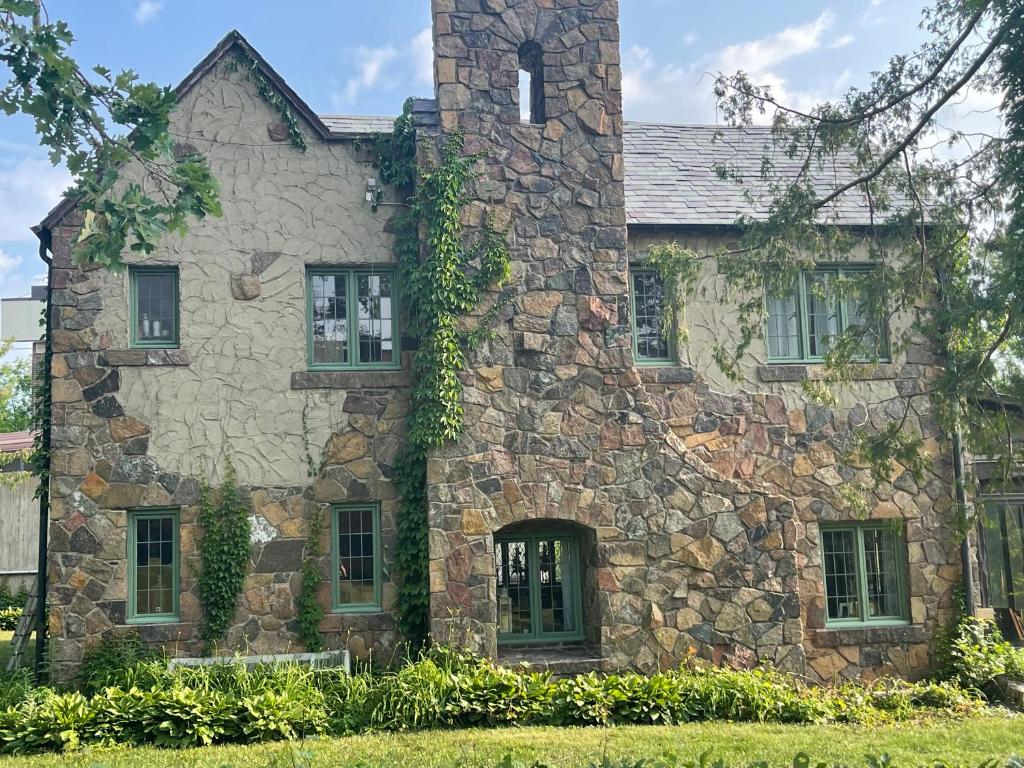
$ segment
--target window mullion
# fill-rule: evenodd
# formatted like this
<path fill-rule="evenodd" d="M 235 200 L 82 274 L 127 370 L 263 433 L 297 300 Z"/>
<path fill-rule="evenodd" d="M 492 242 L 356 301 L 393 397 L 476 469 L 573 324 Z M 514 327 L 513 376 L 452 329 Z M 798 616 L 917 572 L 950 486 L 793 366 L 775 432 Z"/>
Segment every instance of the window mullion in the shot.
<path fill-rule="evenodd" d="M 540 539 L 530 537 L 527 541 L 527 564 L 530 583 L 530 615 L 531 637 L 538 640 L 542 635 L 539 566 L 539 553 Z"/>
<path fill-rule="evenodd" d="M 866 572 L 866 556 L 864 540 L 864 527 L 858 526 L 855 530 L 855 534 L 857 550 L 857 580 L 861 606 L 860 617 L 862 622 L 868 621 L 868 594 Z"/>
<path fill-rule="evenodd" d="M 348 367 L 359 366 L 358 333 L 357 327 L 358 321 L 358 278 L 355 272 L 349 271 L 344 273 L 346 277 L 347 314 L 348 346 L 349 344 Z"/>
<path fill-rule="evenodd" d="M 806 293 L 807 283 L 807 274 L 802 271 L 798 277 L 796 293 L 797 293 L 797 303 L 798 307 L 797 316 L 799 331 L 799 341 L 801 348 L 799 351 L 799 358 L 805 360 L 810 358 L 810 351 L 808 305 Z"/>

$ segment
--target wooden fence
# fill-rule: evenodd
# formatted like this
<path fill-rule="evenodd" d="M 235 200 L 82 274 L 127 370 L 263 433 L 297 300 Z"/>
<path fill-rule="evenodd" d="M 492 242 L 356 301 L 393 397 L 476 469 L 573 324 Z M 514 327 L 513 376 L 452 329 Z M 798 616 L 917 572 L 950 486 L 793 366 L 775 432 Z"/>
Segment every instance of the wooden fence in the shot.
<path fill-rule="evenodd" d="M 5 585 L 13 592 L 29 588 L 37 569 L 38 547 L 38 501 L 33 498 L 38 483 L 34 478 L 30 478 L 12 488 L 0 486 L 0 584 Z"/>

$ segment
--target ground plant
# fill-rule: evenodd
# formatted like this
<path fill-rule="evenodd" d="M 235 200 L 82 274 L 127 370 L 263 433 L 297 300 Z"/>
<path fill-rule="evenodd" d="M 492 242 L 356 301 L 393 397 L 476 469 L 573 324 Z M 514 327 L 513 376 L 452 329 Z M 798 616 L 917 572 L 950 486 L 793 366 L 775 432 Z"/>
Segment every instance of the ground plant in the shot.
<path fill-rule="evenodd" d="M 947 717 L 966 718 L 984 712 L 982 699 L 949 683 L 909 683 L 892 680 L 867 685 L 848 683 L 832 688 L 813 687 L 772 669 L 738 670 L 716 668 L 695 662 L 676 670 L 648 676 L 632 673 L 552 678 L 549 674 L 507 668 L 460 650 L 440 646 L 395 671 L 349 675 L 339 670 L 317 670 L 291 665 L 248 668 L 241 664 L 170 670 L 164 658 L 146 658 L 132 642 L 122 641 L 87 658 L 79 690 L 27 689 L 12 694 L 0 715 L 0 753 L 21 754 L 116 744 L 182 748 L 229 743 L 246 743 L 366 733 L 478 727 L 666 725 L 720 721 L 777 724 L 887 724 Z"/>

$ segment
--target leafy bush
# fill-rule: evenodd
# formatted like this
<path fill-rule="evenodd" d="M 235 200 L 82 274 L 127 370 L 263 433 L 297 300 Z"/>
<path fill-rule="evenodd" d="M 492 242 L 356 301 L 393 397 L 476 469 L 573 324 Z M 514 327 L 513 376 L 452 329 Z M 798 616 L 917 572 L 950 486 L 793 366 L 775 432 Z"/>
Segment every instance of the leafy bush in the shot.
<path fill-rule="evenodd" d="M 962 717 L 980 711 L 983 702 L 950 683 L 913 684 L 890 680 L 868 686 L 849 683 L 834 689 L 805 685 L 791 677 L 766 668 L 742 671 L 691 664 L 680 669 L 648 676 L 631 673 L 607 675 L 590 674 L 556 680 L 547 674 L 505 668 L 463 651 L 441 647 L 425 652 L 416 662 L 382 674 L 346 675 L 342 670 L 317 670 L 291 665 L 246 667 L 240 664 L 169 670 L 165 660 L 152 658 L 136 639 L 128 638 L 93 649 L 83 666 L 82 691 L 63 693 L 42 689 L 11 695 L 0 715 L 0 752 L 17 753 L 74 748 L 81 744 L 151 744 L 168 747 L 294 739 L 328 734 L 343 735 L 371 730 L 392 731 L 466 726 L 660 724 L 721 720 L 772 723 L 886 723 L 939 714 Z"/>
<path fill-rule="evenodd" d="M 23 611 L 22 607 L 7 607 L 5 608 L 0 608 L 0 631 L 14 631 L 16 628 Z"/>
<path fill-rule="evenodd" d="M 1024 649 L 1016 648 L 1005 641 L 997 626 L 991 621 L 961 614 L 944 631 L 939 641 L 938 654 L 938 671 L 940 678 L 952 681 L 961 686 L 979 691 L 988 696 L 997 696 L 999 692 L 998 680 L 1003 676 L 1024 681 Z"/>
<path fill-rule="evenodd" d="M 113 686 L 128 688 L 137 685 L 144 687 L 153 681 L 148 679 L 140 680 L 139 673 L 145 670 L 148 662 L 155 662 L 164 658 L 162 653 L 144 645 L 136 633 L 123 636 L 105 639 L 85 652 L 78 674 L 78 684 L 84 693 L 91 694 Z M 166 670 L 166 662 L 154 666 L 152 671 Z"/>

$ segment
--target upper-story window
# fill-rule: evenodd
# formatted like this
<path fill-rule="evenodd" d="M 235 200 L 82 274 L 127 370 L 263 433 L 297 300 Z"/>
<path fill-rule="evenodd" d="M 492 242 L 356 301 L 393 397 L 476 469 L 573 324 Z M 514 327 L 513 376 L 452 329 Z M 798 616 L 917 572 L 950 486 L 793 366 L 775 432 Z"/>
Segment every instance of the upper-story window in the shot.
<path fill-rule="evenodd" d="M 309 363 L 312 368 L 327 369 L 398 367 L 400 362 L 395 272 L 390 269 L 352 269 L 314 268 L 307 272 Z"/>
<path fill-rule="evenodd" d="M 533 124 L 546 124 L 545 103 L 545 86 L 543 52 L 539 44 L 530 41 L 523 44 L 519 50 L 519 62 L 520 66 L 519 81 L 519 95 L 521 116 L 523 121 Z"/>
<path fill-rule="evenodd" d="M 173 267 L 140 267 L 129 269 L 131 320 L 131 346 L 145 348 L 175 348 L 179 346 L 179 320 L 178 269 Z"/>
<path fill-rule="evenodd" d="M 664 287 L 660 276 L 655 271 L 639 269 L 630 271 L 632 308 L 634 356 L 637 362 L 652 364 L 672 362 L 672 351 L 669 335 L 664 323 Z"/>
<path fill-rule="evenodd" d="M 854 291 L 840 297 L 830 287 L 830 283 L 840 277 L 853 277 L 871 267 L 842 267 L 824 267 L 803 273 L 792 291 L 782 296 L 770 296 L 766 297 L 768 358 L 773 362 L 822 361 L 829 351 L 832 339 L 842 333 L 855 330 L 861 334 L 862 358 L 867 359 L 886 359 L 888 355 L 887 331 L 884 319 L 869 320 L 865 317 L 861 301 Z"/>

